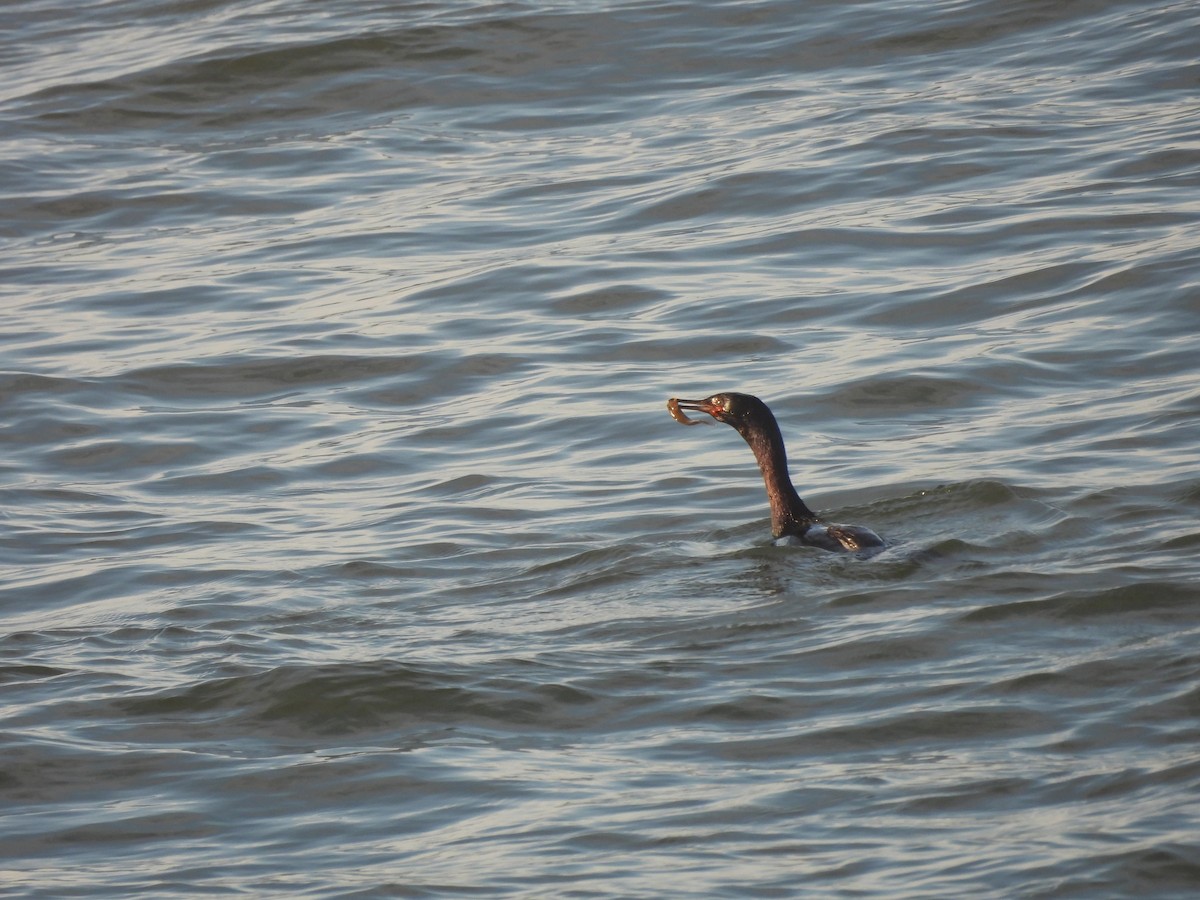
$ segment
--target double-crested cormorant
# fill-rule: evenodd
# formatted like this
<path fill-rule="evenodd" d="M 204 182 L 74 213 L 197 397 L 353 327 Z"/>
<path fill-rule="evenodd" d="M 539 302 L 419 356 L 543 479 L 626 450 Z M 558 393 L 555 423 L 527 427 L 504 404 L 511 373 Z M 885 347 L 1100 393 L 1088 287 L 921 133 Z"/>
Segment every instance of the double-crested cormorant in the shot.
<path fill-rule="evenodd" d="M 802 543 L 832 551 L 872 551 L 884 548 L 884 542 L 876 533 L 862 526 L 829 524 L 821 521 L 799 496 L 789 476 L 783 438 L 775 417 L 765 403 L 757 397 L 743 393 L 722 392 L 701 400 L 671 399 L 667 404 L 672 416 L 685 424 L 695 424 L 679 411 L 684 409 L 703 412 L 735 428 L 753 451 L 763 476 L 771 511 L 774 538 L 794 537 Z"/>

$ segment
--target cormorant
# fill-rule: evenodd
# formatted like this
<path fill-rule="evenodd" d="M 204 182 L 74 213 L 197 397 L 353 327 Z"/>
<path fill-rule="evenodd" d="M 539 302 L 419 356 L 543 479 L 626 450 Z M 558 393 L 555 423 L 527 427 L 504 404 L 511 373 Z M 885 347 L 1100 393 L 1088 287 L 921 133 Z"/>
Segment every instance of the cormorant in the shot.
<path fill-rule="evenodd" d="M 800 497 L 789 476 L 783 438 L 775 417 L 763 401 L 752 395 L 734 392 L 721 392 L 701 400 L 670 399 L 667 404 L 672 417 L 685 424 L 696 424 L 698 420 L 689 419 L 681 410 L 690 410 L 703 412 L 735 428 L 751 448 L 762 473 L 771 510 L 772 531 L 774 538 L 795 537 L 800 543 L 832 551 L 876 551 L 885 547 L 885 543 L 874 531 L 862 526 L 823 523 Z"/>

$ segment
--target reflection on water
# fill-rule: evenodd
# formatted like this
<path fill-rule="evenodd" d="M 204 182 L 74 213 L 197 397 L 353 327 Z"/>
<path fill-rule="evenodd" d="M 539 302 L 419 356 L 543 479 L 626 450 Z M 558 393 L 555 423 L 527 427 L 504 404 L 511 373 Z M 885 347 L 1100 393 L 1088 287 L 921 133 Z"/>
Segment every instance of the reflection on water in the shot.
<path fill-rule="evenodd" d="M 1180 5 L 833 7 L 624 5 L 564 2 L 537 7 L 109 7 L 20 9 L 4 61 L 0 350 L 0 616 L 4 879 L 15 893 L 392 892 L 444 895 L 576 891 L 625 895 L 818 893 L 887 896 L 1191 894 L 1200 878 L 1187 844 L 1196 829 L 1195 700 L 1197 321 L 1195 11 Z M 730 388 L 764 396 L 780 418 L 796 483 L 814 508 L 875 528 L 892 547 L 871 561 L 772 544 L 761 479 L 743 441 L 728 428 L 679 429 L 663 402 Z"/>

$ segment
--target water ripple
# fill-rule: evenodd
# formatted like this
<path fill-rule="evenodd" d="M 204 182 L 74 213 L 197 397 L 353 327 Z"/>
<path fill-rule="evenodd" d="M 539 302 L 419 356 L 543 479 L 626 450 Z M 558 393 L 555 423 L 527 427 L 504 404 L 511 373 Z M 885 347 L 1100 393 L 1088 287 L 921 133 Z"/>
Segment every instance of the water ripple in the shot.
<path fill-rule="evenodd" d="M 741 896 L 815 894 L 902 897 L 1188 894 L 1194 883 L 1196 762 L 1197 411 L 1196 11 L 1186 4 L 815 4 L 617 2 L 348 4 L 106 5 L 14 8 L 0 91 L 0 267 L 8 290 L 0 323 L 1 783 L 6 799 L 0 867 L 14 896 L 240 892 L 336 895 L 514 893 Z M 873 526 L 890 546 L 871 561 L 774 544 L 754 457 L 731 428 L 679 428 L 664 401 L 727 388 L 760 393 L 778 414 L 798 488 L 822 515 Z"/>

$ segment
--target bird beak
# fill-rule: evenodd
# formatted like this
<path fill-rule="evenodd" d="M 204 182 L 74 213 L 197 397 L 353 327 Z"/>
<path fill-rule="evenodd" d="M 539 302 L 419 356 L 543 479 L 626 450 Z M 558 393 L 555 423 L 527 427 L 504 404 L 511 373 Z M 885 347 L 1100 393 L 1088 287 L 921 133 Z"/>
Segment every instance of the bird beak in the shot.
<path fill-rule="evenodd" d="M 677 404 L 680 409 L 703 412 L 708 414 L 716 418 L 718 412 L 723 412 L 721 408 L 704 400 L 696 400 L 678 399 Z"/>

